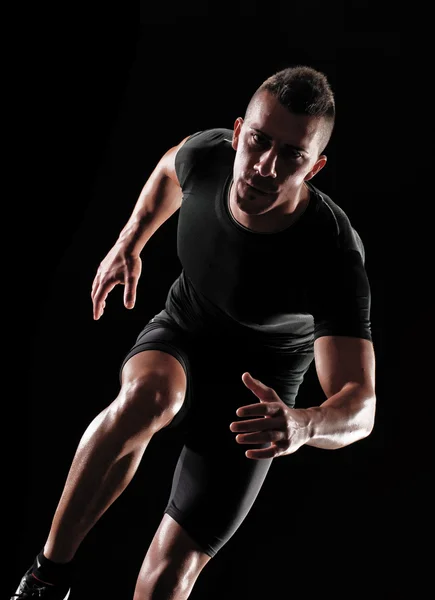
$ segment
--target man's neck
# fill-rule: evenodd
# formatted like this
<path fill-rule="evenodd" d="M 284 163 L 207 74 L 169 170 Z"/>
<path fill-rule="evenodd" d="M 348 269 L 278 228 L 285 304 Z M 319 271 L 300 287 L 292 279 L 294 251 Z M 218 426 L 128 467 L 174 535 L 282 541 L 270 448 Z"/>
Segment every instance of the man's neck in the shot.
<path fill-rule="evenodd" d="M 281 205 L 261 215 L 248 215 L 244 213 L 239 209 L 235 200 L 235 191 L 233 181 L 228 194 L 228 203 L 231 215 L 241 225 L 253 231 L 263 233 L 271 233 L 280 231 L 286 229 L 299 219 L 305 211 L 310 201 L 310 190 L 304 182 L 299 191 L 299 197 L 290 204 Z"/>

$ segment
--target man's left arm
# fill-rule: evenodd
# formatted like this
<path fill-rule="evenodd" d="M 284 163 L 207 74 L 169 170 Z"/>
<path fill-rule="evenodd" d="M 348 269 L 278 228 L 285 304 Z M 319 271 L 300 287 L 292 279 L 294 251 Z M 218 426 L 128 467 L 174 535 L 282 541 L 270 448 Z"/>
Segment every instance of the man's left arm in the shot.
<path fill-rule="evenodd" d="M 326 449 L 334 449 L 344 447 L 368 436 L 372 431 L 374 424 L 376 400 L 375 387 L 375 359 L 372 341 L 362 338 L 339 336 L 321 336 L 314 342 L 314 357 L 316 370 L 319 382 L 327 398 L 321 405 L 304 409 L 308 418 L 309 434 L 308 445 Z"/>
<path fill-rule="evenodd" d="M 240 407 L 235 413 L 244 420 L 232 422 L 229 429 L 236 434 L 236 442 L 243 445 L 254 445 L 244 453 L 250 459 L 267 459 L 290 454 L 305 444 L 326 449 L 334 449 L 344 447 L 368 436 L 372 430 L 374 422 L 376 400 L 375 391 L 375 360 L 372 342 L 363 338 L 339 336 L 320 336 L 315 342 L 314 349 L 316 369 L 321 386 L 327 398 L 320 406 L 305 408 L 290 408 L 280 398 L 274 390 L 251 376 L 249 372 L 242 374 L 242 381 L 250 389 L 260 402 Z M 257 444 L 268 444 L 266 448 L 254 448 Z"/>

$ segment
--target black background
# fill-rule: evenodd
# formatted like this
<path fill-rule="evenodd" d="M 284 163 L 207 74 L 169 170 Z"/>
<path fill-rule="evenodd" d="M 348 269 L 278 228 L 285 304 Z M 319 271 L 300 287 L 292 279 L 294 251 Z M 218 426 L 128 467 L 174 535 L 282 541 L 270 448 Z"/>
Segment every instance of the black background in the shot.
<path fill-rule="evenodd" d="M 429 488 L 429 434 L 425 435 L 424 403 L 428 401 L 428 357 L 422 346 L 429 308 L 421 274 L 423 261 L 400 262 L 399 246 L 404 244 L 421 257 L 413 211 L 401 212 L 405 165 L 396 159 L 400 148 L 400 42 L 394 18 L 388 24 L 363 1 L 302 11 L 285 2 L 267 10 L 256 3 L 240 3 L 225 15 L 211 4 L 189 2 L 181 7 L 134 5 L 135 12 L 115 5 L 94 16 L 88 7 L 40 11 L 29 18 L 12 49 L 14 81 L 10 119 L 18 167 L 13 194 L 8 195 L 6 289 L 5 333 L 11 332 L 5 381 L 7 411 L 5 461 L 8 468 L 6 496 L 11 502 L 6 517 L 14 556 L 2 596 L 10 595 L 45 539 L 75 448 L 88 422 L 117 395 L 119 365 L 143 324 L 162 308 L 169 286 L 181 270 L 176 254 L 177 214 L 161 227 L 142 252 L 143 270 L 134 311 L 123 309 L 121 286 L 111 292 L 103 319 L 93 322 L 90 289 L 97 268 L 130 215 L 139 192 L 162 154 L 188 134 L 210 127 L 232 127 L 258 85 L 273 72 L 291 64 L 308 64 L 326 72 L 336 95 L 337 125 L 329 146 L 327 167 L 312 181 L 346 210 L 365 243 L 367 269 L 372 287 L 372 327 L 377 360 L 378 411 L 375 429 L 367 439 L 333 453 L 303 446 L 296 454 L 276 461 L 249 516 L 220 553 L 206 566 L 191 595 L 192 600 L 317 597 L 328 592 L 336 598 L 399 598 L 409 575 L 417 583 L 425 572 L 420 548 Z M 77 554 L 77 580 L 72 598 L 132 598 L 136 576 L 165 506 L 182 441 L 176 434 L 161 441 L 153 439 L 133 481 L 88 536 Z M 320 404 L 322 396 L 312 369 L 300 393 L 300 405 Z"/>

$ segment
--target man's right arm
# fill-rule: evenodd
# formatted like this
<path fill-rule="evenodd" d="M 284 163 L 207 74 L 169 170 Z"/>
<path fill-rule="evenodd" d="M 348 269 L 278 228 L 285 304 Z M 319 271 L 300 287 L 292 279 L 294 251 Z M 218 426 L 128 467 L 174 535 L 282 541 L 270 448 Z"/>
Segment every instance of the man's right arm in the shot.
<path fill-rule="evenodd" d="M 177 145 L 169 149 L 161 158 L 142 189 L 131 216 L 122 230 L 116 243 L 123 246 L 128 253 L 139 254 L 147 242 L 159 227 L 167 220 L 180 208 L 182 199 L 182 192 L 175 169 L 175 159 L 177 152 L 190 136 L 187 136 Z"/>
<path fill-rule="evenodd" d="M 182 196 L 182 190 L 178 180 L 175 168 L 175 158 L 178 151 L 190 136 L 187 136 L 177 145 L 169 149 L 161 158 L 142 189 L 131 215 L 114 245 L 100 264 L 93 282 L 91 296 L 93 304 L 93 311 L 94 319 L 98 320 L 103 314 L 106 304 L 106 299 L 111 290 L 118 284 L 124 285 L 124 304 L 126 308 L 131 309 L 135 306 L 137 286 L 141 273 L 142 266 L 140 254 L 144 246 L 158 228 L 181 206 Z"/>

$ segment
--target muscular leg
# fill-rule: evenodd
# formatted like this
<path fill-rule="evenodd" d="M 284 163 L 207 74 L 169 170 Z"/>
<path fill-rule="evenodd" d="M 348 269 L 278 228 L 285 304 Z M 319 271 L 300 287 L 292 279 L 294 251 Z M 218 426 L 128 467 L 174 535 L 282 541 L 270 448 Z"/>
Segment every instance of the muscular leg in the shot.
<path fill-rule="evenodd" d="M 234 534 L 248 514 L 260 490 L 272 463 L 272 459 L 257 461 L 247 459 L 244 454 L 245 448 L 238 446 L 228 425 L 234 418 L 235 410 L 238 406 L 252 402 L 249 391 L 238 380 L 227 379 L 223 368 L 211 391 L 207 379 L 195 378 L 194 393 L 208 401 L 196 402 L 195 424 L 187 436 L 176 467 L 169 501 L 160 525 L 145 558 L 136 584 L 134 600 L 186 600 L 190 595 L 196 581 L 205 565 Z M 216 400 L 228 396 L 228 403 L 221 403 L 219 411 L 213 411 L 211 420 L 210 408 Z"/>
<path fill-rule="evenodd" d="M 116 399 L 92 421 L 82 436 L 75 455 L 58 505 L 52 523 L 48 538 L 44 547 L 44 556 L 61 563 L 70 561 L 87 533 L 130 482 L 153 434 L 170 422 L 182 406 L 186 391 L 186 376 L 183 368 L 176 358 L 166 352 L 148 350 L 131 357 L 123 368 L 121 390 Z"/>
<path fill-rule="evenodd" d="M 212 557 L 203 552 L 199 546 L 171 516 L 165 514 L 148 550 L 140 571 L 135 590 L 134 600 L 186 600 L 189 596 L 195 582 L 202 570 Z"/>
<path fill-rule="evenodd" d="M 139 574 L 135 590 L 134 600 L 186 600 L 202 570 L 211 558 L 234 534 L 248 514 L 259 492 L 273 460 L 250 461 L 233 446 L 225 447 L 224 436 L 215 436 L 218 451 L 204 454 L 193 451 L 185 446 L 182 451 L 174 474 L 171 497 L 160 525 L 149 548 Z"/>
<path fill-rule="evenodd" d="M 241 382 L 239 375 L 244 369 L 243 363 L 235 373 L 228 368 L 232 361 L 226 351 L 223 360 L 208 348 L 200 356 L 200 361 L 196 353 L 190 353 L 190 372 L 195 383 L 191 390 L 197 400 L 191 413 L 191 426 L 175 470 L 170 497 L 163 518 L 145 557 L 136 584 L 134 600 L 186 600 L 190 595 L 196 580 L 207 563 L 227 542 L 240 526 L 248 514 L 260 491 L 272 464 L 272 459 L 248 460 L 244 454 L 246 448 L 235 443 L 234 435 L 229 429 L 229 425 L 235 418 L 235 410 L 242 405 L 252 403 L 252 394 Z M 271 357 L 272 366 L 264 361 L 262 354 L 256 363 L 251 357 L 246 357 L 246 366 L 252 367 L 264 381 L 271 380 L 274 373 L 284 376 L 279 380 L 272 380 L 271 385 L 290 402 L 297 391 L 300 381 L 290 382 L 285 377 L 288 370 L 288 358 L 283 365 L 278 365 L 276 356 Z M 298 359 L 308 366 L 310 361 L 303 357 Z M 269 443 L 257 445 L 257 447 L 268 447 Z"/>

